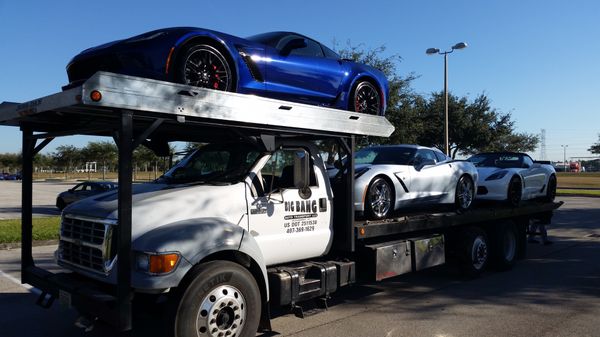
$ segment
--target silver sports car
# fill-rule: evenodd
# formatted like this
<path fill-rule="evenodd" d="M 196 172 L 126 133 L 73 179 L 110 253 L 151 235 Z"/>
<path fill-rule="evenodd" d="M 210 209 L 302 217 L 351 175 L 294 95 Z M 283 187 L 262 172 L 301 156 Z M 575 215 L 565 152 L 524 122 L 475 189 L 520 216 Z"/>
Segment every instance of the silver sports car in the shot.
<path fill-rule="evenodd" d="M 374 219 L 382 219 L 387 217 L 395 210 L 405 207 L 427 204 L 455 204 L 458 210 L 463 211 L 471 207 L 477 187 L 478 173 L 473 164 L 469 162 L 452 160 L 437 149 L 413 145 L 394 145 L 390 146 L 375 146 L 365 148 L 355 153 L 355 210 L 364 213 L 367 218 Z"/>

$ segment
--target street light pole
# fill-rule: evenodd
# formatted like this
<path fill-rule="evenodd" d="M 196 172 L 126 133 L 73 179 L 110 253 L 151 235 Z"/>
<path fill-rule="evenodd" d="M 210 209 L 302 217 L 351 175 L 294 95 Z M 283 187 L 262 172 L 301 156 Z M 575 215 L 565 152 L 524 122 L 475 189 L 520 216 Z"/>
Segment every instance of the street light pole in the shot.
<path fill-rule="evenodd" d="M 561 147 L 563 147 L 564 156 L 563 159 L 564 168 L 564 172 L 567 172 L 567 168 L 566 155 L 566 148 L 569 146 L 567 145 L 561 145 Z"/>
<path fill-rule="evenodd" d="M 455 50 L 463 49 L 467 47 L 467 44 L 464 42 L 459 42 L 453 46 L 449 51 L 442 52 L 437 48 L 429 48 L 425 51 L 427 55 L 439 54 L 444 56 L 444 113 L 445 125 L 444 123 L 445 145 L 445 151 L 446 155 L 450 156 L 449 145 L 449 117 L 448 87 L 448 67 L 447 56 Z"/>
<path fill-rule="evenodd" d="M 445 125 L 444 129 L 445 141 L 445 152 L 447 156 L 450 156 L 449 149 L 449 117 L 448 86 L 448 82 L 447 63 L 447 59 L 448 51 L 444 55 L 444 91 L 445 103 L 444 107 L 445 117 Z"/>

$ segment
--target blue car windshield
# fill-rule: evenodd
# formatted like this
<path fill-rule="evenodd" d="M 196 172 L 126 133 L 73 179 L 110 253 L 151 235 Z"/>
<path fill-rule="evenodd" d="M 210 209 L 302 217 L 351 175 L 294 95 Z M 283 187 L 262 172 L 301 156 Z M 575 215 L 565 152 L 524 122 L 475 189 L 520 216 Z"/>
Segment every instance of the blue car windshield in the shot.
<path fill-rule="evenodd" d="M 395 146 L 393 147 L 371 147 L 363 149 L 355 153 L 355 164 L 384 165 L 411 165 L 417 150 L 416 148 L 410 147 Z"/>
<path fill-rule="evenodd" d="M 221 144 L 217 145 L 211 144 L 205 145 L 186 157 L 173 167 L 157 180 L 158 183 L 174 184 L 191 183 L 232 183 L 240 181 L 244 178 L 261 153 L 258 149 L 250 145 L 241 143 L 235 144 Z"/>
<path fill-rule="evenodd" d="M 268 33 L 265 33 L 252 36 L 245 38 L 248 40 L 258 43 L 267 45 L 273 47 L 275 47 L 279 41 L 283 36 L 287 35 L 287 33 L 279 32 L 272 32 Z"/>

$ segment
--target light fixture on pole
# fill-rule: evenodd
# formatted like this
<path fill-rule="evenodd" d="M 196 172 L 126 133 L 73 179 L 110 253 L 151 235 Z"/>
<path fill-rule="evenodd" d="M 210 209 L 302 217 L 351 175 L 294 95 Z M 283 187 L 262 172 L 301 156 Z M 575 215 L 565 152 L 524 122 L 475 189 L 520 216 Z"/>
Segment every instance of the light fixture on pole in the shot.
<path fill-rule="evenodd" d="M 451 53 L 455 50 L 465 49 L 468 45 L 464 42 L 457 43 L 448 51 L 441 52 L 439 48 L 429 48 L 426 50 L 426 54 L 429 55 L 437 54 L 444 55 L 444 95 L 445 103 L 444 107 L 445 111 L 445 151 L 446 155 L 449 155 L 449 149 L 448 116 L 448 85 L 447 62 L 447 55 Z"/>
<path fill-rule="evenodd" d="M 567 149 L 568 145 L 561 145 L 562 148 L 563 146 L 563 151 L 564 155 L 563 160 L 564 168 L 564 172 L 567 172 L 567 168 L 566 153 L 566 147 Z"/>

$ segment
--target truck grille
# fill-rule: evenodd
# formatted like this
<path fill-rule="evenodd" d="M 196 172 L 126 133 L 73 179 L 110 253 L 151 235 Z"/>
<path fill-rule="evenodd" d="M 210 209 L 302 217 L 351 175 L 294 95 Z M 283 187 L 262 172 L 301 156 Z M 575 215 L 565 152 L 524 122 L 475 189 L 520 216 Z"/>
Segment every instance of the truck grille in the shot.
<path fill-rule="evenodd" d="M 111 250 L 112 232 L 113 226 L 117 223 L 109 220 L 81 217 L 68 215 L 64 215 L 62 219 L 58 256 L 58 261 L 64 263 L 91 271 L 107 274 L 110 272 L 116 254 Z"/>

